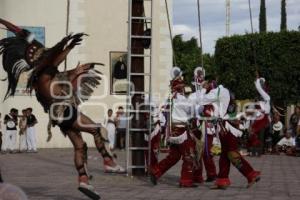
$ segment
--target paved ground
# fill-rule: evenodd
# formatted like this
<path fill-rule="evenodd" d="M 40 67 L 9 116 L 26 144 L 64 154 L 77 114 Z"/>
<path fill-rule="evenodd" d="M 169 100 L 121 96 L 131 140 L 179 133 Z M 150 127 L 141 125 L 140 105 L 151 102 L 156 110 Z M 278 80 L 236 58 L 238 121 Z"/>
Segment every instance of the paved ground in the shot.
<path fill-rule="evenodd" d="M 262 171 L 262 181 L 250 189 L 246 189 L 246 180 L 233 168 L 230 177 L 233 183 L 229 189 L 222 191 L 209 190 L 209 185 L 205 184 L 193 189 L 186 189 L 178 188 L 177 184 L 180 164 L 178 164 L 163 177 L 157 186 L 153 187 L 149 182 L 147 178 L 133 178 L 125 176 L 110 175 L 103 173 L 102 166 L 102 161 L 95 150 L 89 150 L 90 157 L 89 166 L 91 172 L 94 176 L 93 184 L 101 194 L 103 200 L 109 200 L 146 200 L 150 199 L 161 200 L 186 199 L 209 200 L 229 200 L 233 199 L 240 200 L 275 200 L 300 199 L 300 158 L 281 156 L 264 156 L 260 158 L 248 158 L 255 168 Z M 73 200 L 88 199 L 77 190 L 77 175 L 73 165 L 73 153 L 71 149 L 53 149 L 49 150 L 42 150 L 37 154 L 12 154 L 0 155 L 0 165 L 5 181 L 16 185 L 22 188 L 27 194 L 30 200 Z M 121 163 L 124 164 L 124 152 L 118 152 Z"/>

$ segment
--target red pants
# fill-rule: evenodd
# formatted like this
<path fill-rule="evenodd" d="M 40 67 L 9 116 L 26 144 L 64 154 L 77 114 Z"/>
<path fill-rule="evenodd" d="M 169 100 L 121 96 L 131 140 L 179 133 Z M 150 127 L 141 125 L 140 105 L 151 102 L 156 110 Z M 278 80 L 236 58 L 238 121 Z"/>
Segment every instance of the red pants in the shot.
<path fill-rule="evenodd" d="M 202 172 L 203 170 L 203 166 L 202 161 L 203 161 L 206 172 L 207 178 L 214 178 L 217 176 L 216 171 L 216 167 L 214 163 L 213 157 L 210 151 L 213 145 L 213 135 L 211 135 L 207 134 L 206 139 L 206 143 L 204 147 L 204 151 L 202 157 L 202 158 L 199 162 L 200 166 L 194 172 L 194 181 L 199 183 L 203 182 Z"/>
<path fill-rule="evenodd" d="M 260 119 L 255 120 L 251 126 L 251 134 L 249 140 L 249 147 L 258 147 L 263 146 L 263 142 L 265 141 L 261 141 L 263 137 L 264 136 L 260 136 L 260 134 L 263 134 L 262 131 L 263 130 L 269 126 L 269 119 L 268 115 L 264 114 L 264 115 L 259 118 Z"/>
<path fill-rule="evenodd" d="M 160 144 L 161 136 L 160 132 L 154 136 L 151 140 L 151 144 L 150 159 L 150 168 L 151 168 L 155 167 L 158 163 L 158 155 Z M 149 153 L 147 150 L 145 153 L 146 162 L 148 165 L 148 161 Z M 148 145 L 148 141 L 147 144 L 145 145 Z"/>
<path fill-rule="evenodd" d="M 167 156 L 167 157 L 151 168 L 151 172 L 158 178 L 160 177 L 168 170 L 173 166 L 182 158 L 183 161 L 181 173 L 180 184 L 184 186 L 191 186 L 193 183 L 193 175 L 194 161 L 195 145 L 194 141 L 190 138 L 190 137 L 181 144 L 173 144 L 170 146 L 170 150 L 168 155 Z M 176 132 L 180 133 L 184 133 L 185 129 L 186 128 L 181 128 L 176 130 Z M 180 134 L 175 134 L 178 135 Z"/>
<path fill-rule="evenodd" d="M 228 132 L 224 134 L 220 134 L 220 138 L 222 151 L 219 162 L 219 172 L 216 183 L 218 185 L 227 186 L 225 185 L 230 185 L 230 181 L 228 177 L 229 176 L 230 168 L 230 163 L 232 163 L 250 182 L 255 174 L 255 172 L 248 162 L 241 156 L 238 150 L 238 139 L 233 135 L 229 132 Z"/>

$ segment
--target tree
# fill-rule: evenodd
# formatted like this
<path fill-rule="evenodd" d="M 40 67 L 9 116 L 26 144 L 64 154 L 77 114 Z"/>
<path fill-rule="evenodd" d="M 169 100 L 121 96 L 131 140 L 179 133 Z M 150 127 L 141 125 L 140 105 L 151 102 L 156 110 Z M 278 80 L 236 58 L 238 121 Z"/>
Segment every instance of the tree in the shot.
<path fill-rule="evenodd" d="M 286 0 L 282 0 L 281 3 L 281 21 L 280 30 L 282 31 L 286 31 L 287 29 L 287 21 L 286 6 Z"/>
<path fill-rule="evenodd" d="M 182 37 L 182 35 L 176 35 L 173 39 L 174 51 L 175 55 L 176 65 L 181 68 L 184 72 L 185 76 L 185 81 L 187 85 L 190 85 L 193 80 L 194 69 L 199 66 L 201 65 L 201 50 L 199 46 L 198 45 L 197 39 L 193 37 L 191 39 L 184 41 Z M 203 57 L 204 67 L 207 73 L 210 74 L 215 74 L 214 56 L 212 56 L 209 54 L 204 54 Z"/>
<path fill-rule="evenodd" d="M 260 8 L 259 21 L 259 29 L 260 33 L 264 33 L 267 32 L 267 22 L 266 11 L 266 7 L 265 0 L 261 0 Z"/>
<path fill-rule="evenodd" d="M 257 94 L 253 83 L 255 79 L 255 73 L 257 69 L 262 76 L 266 78 L 269 91 L 273 103 L 280 105 L 299 102 L 300 96 L 300 33 L 296 31 L 285 31 L 276 33 L 272 32 L 269 32 L 265 34 L 255 34 L 237 35 L 229 37 L 225 37 L 218 40 L 216 44 L 215 55 L 216 70 L 219 78 L 219 82 L 223 84 L 228 88 L 233 91 L 237 99 L 253 99 Z M 256 62 L 254 62 L 252 45 L 255 40 Z"/>

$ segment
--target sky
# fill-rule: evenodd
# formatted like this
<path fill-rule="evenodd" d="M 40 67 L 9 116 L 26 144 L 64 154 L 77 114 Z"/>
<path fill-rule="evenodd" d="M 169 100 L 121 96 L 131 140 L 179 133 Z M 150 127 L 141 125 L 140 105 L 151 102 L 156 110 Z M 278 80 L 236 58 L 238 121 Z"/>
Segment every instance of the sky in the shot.
<path fill-rule="evenodd" d="M 202 39 L 203 43 L 203 49 L 205 53 L 214 53 L 215 43 L 217 39 L 226 35 L 226 25 L 225 27 L 226 15 L 225 4 L 226 0 L 200 0 L 201 6 Z M 197 0 L 173 0 L 173 35 L 183 34 L 184 39 L 189 39 L 193 37 L 199 38 L 198 25 L 197 4 Z M 230 34 L 243 34 L 246 32 L 251 32 L 249 12 L 248 0 L 231 0 L 231 15 Z M 276 32 L 280 30 L 281 6 L 281 0 L 266 0 L 267 24 L 267 30 Z M 300 26 L 300 0 L 286 0 L 287 4 L 287 26 L 289 30 L 298 30 L 298 26 Z M 254 31 L 258 31 L 260 0 L 251 0 Z"/>

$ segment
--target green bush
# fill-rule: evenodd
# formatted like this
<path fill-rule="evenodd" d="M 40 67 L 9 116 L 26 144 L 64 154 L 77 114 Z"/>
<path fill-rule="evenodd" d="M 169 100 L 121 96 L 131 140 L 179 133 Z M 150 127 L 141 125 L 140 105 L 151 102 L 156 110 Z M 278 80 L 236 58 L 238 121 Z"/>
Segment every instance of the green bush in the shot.
<path fill-rule="evenodd" d="M 255 71 L 258 69 L 267 80 L 269 87 L 269 92 L 274 103 L 277 102 L 281 104 L 294 103 L 300 100 L 300 32 L 292 31 L 291 32 L 267 33 L 255 34 L 237 35 L 230 37 L 225 37 L 218 40 L 216 44 L 215 55 L 216 70 L 220 81 L 233 91 L 238 99 L 253 99 L 256 95 L 254 84 L 255 76 Z"/>
<path fill-rule="evenodd" d="M 194 37 L 188 40 L 183 40 L 182 35 L 176 35 L 173 39 L 174 51 L 175 55 L 176 65 L 180 67 L 183 70 L 186 84 L 190 86 L 194 76 L 194 71 L 196 67 L 201 66 L 201 50 L 198 45 L 197 39 L 195 38 Z M 213 74 L 215 73 L 214 62 L 214 57 L 209 54 L 204 54 L 203 57 L 203 64 L 207 74 Z"/>

